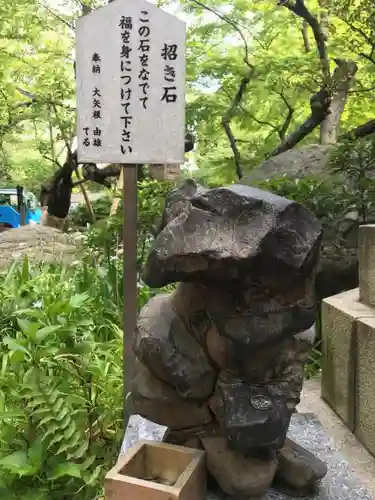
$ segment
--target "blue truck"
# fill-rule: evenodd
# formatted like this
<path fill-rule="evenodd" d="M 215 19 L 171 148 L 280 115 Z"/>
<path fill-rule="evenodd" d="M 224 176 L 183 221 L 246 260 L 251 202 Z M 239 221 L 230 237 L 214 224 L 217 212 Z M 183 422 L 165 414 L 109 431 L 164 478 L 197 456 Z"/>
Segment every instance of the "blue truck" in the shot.
<path fill-rule="evenodd" d="M 20 185 L 15 188 L 0 188 L 0 232 L 28 224 L 40 224 L 42 217 L 42 211 L 34 194 L 30 192 L 26 192 Z"/>

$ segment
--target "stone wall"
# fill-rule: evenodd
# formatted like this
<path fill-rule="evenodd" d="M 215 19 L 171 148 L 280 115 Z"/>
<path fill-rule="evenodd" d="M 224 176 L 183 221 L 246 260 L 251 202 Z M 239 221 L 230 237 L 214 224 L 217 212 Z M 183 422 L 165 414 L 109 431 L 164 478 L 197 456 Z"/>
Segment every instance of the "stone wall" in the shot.
<path fill-rule="evenodd" d="M 359 288 L 354 289 L 323 300 L 322 311 L 323 370 L 322 377 L 322 397 L 335 411 L 343 421 L 371 453 L 375 456 L 375 296 L 375 225 L 366 225 L 359 228 Z"/>

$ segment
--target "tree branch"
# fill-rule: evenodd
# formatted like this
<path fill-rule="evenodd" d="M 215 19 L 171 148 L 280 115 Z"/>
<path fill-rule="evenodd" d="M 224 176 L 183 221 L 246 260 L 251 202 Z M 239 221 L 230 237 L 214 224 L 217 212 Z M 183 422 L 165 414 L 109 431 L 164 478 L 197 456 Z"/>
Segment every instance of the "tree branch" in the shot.
<path fill-rule="evenodd" d="M 328 87 L 330 82 L 330 74 L 328 57 L 326 49 L 325 38 L 318 19 L 309 11 L 305 5 L 304 0 L 278 0 L 278 5 L 285 7 L 296 15 L 300 17 L 311 27 L 316 43 L 321 65 L 323 77 L 323 85 Z"/>
<path fill-rule="evenodd" d="M 257 118 L 256 116 L 249 112 L 245 110 L 244 110 L 247 115 L 254 121 L 260 125 L 268 126 L 269 127 L 276 131 L 278 134 L 279 132 L 279 128 L 275 125 L 267 121 L 262 120 Z"/>
<path fill-rule="evenodd" d="M 273 129 L 278 134 L 280 141 L 284 141 L 286 133 L 290 125 L 293 116 L 294 110 L 287 100 L 282 89 L 281 91 L 273 90 L 276 93 L 281 97 L 283 101 L 286 105 L 288 109 L 288 112 L 282 125 L 280 126 L 275 125 L 270 122 L 263 120 L 259 119 L 251 113 L 246 110 L 243 111 L 253 120 L 258 124 L 267 126 Z"/>
<path fill-rule="evenodd" d="M 375 133 L 375 119 L 373 119 L 355 128 L 350 130 L 339 137 L 339 141 L 350 139 L 355 139 L 359 138 L 364 137 L 373 133 Z"/>
<path fill-rule="evenodd" d="M 51 8 L 44 4 L 43 6 L 48 12 L 50 14 L 56 19 L 65 25 L 71 30 L 74 32 L 75 32 L 75 27 L 62 17 L 51 9 Z"/>
<path fill-rule="evenodd" d="M 57 160 L 46 155 L 43 155 L 42 157 L 47 160 L 56 165 L 60 168 L 61 168 L 61 164 Z"/>
<path fill-rule="evenodd" d="M 373 64 L 375 65 L 375 60 L 374 55 L 375 45 L 372 49 L 370 54 L 369 55 L 364 53 L 365 52 L 360 52 L 359 55 L 369 61 Z"/>
<path fill-rule="evenodd" d="M 252 76 L 255 69 L 253 66 L 248 75 L 242 78 L 237 91 L 230 107 L 227 111 L 222 119 L 222 124 L 228 138 L 234 157 L 236 172 L 238 179 L 241 179 L 243 176 L 243 170 L 241 164 L 241 156 L 239 150 L 237 146 L 236 140 L 231 129 L 230 123 L 236 112 L 237 108 L 241 102 L 245 92 L 246 88 L 250 81 Z"/>
<path fill-rule="evenodd" d="M 283 124 L 278 130 L 279 137 L 281 141 L 284 141 L 286 133 L 291 123 L 294 112 L 294 110 L 287 100 L 283 92 L 283 90 L 280 91 L 282 92 L 277 92 L 280 96 L 287 107 L 288 109 L 288 113 L 285 119 Z"/>
<path fill-rule="evenodd" d="M 241 157 L 236 140 L 232 131 L 230 123 L 236 112 L 237 108 L 241 102 L 247 86 L 251 79 L 255 71 L 255 66 L 249 62 L 249 50 L 247 41 L 238 23 L 224 14 L 206 5 L 198 0 L 190 0 L 191 2 L 216 15 L 217 17 L 233 27 L 240 37 L 243 43 L 244 49 L 244 54 L 243 61 L 248 69 L 248 74 L 241 79 L 237 90 L 230 107 L 223 117 L 222 120 L 222 124 L 229 141 L 233 153 L 237 177 L 240 179 L 243 177 L 243 170 L 241 164 Z"/>
<path fill-rule="evenodd" d="M 287 137 L 285 141 L 284 141 L 267 156 L 267 158 L 281 154 L 281 153 L 291 149 L 305 137 L 313 131 L 317 126 L 321 124 L 328 112 L 330 104 L 329 92 L 324 88 L 323 88 L 310 99 L 311 114 L 305 121 L 298 129 Z"/>
<path fill-rule="evenodd" d="M 375 48 L 375 38 L 369 35 L 361 28 L 355 25 L 349 18 L 344 16 L 341 16 L 342 19 L 349 28 L 354 32 L 361 36 L 366 42 L 370 47 L 370 55 L 363 52 L 359 52 L 358 55 L 359 55 L 375 65 L 375 60 L 374 56 Z M 359 22 L 359 16 L 356 15 L 351 18 Z M 370 22 L 371 17 L 366 20 Z M 371 29 L 371 33 L 374 33 L 373 29 Z"/>
<path fill-rule="evenodd" d="M 348 92 L 349 94 L 362 93 L 368 92 L 375 91 L 375 86 L 372 86 L 374 87 L 359 89 L 349 90 Z"/>

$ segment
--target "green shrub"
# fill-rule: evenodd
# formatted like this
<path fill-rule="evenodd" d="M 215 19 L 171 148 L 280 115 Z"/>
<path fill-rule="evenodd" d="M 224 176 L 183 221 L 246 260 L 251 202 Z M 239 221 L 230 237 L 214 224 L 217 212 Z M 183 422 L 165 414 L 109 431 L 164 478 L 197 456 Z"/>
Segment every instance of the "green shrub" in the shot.
<path fill-rule="evenodd" d="M 77 228 L 86 228 L 86 226 L 92 222 L 87 207 L 85 203 L 81 203 L 73 210 L 71 212 L 69 216 L 70 226 Z M 107 191 L 103 196 L 95 200 L 91 203 L 96 219 L 99 221 L 108 217 L 109 216 L 112 203 L 113 199 L 112 195 Z"/>
<path fill-rule="evenodd" d="M 0 361 L 0 491 L 3 500 L 64 499 L 76 496 L 81 500 L 101 498 L 103 474 L 113 465 L 123 432 L 122 418 L 123 406 L 122 332 L 119 323 L 122 317 L 122 306 L 117 301 L 115 284 L 109 277 L 111 272 L 103 266 L 93 267 L 85 261 L 68 271 L 58 266 L 30 268 L 26 260 L 22 268 L 15 266 L 4 276 L 0 286 L 0 330 L 1 334 Z"/>

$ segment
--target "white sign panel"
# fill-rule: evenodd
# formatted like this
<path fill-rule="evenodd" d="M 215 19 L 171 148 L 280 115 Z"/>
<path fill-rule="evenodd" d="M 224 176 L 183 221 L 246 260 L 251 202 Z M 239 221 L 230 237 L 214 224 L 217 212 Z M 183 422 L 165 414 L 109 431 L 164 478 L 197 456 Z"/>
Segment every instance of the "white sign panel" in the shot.
<path fill-rule="evenodd" d="M 77 53 L 76 57 L 78 118 L 77 122 L 78 162 L 133 163 L 184 163 L 185 108 L 185 49 L 186 27 L 184 22 L 143 0 L 115 0 L 107 5 L 77 20 L 76 28 L 77 40 Z"/>

